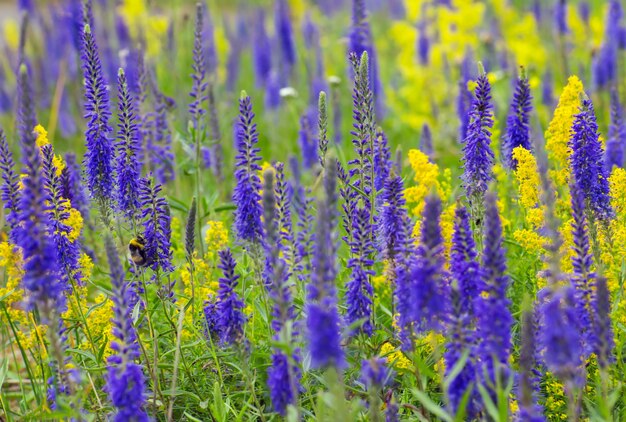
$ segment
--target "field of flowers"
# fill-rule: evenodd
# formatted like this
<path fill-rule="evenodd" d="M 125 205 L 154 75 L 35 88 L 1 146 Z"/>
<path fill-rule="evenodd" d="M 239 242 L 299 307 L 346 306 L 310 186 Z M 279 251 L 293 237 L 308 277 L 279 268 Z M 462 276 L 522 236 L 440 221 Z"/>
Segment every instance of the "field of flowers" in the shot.
<path fill-rule="evenodd" d="M 0 240 L 0 421 L 74 420 L 79 421 L 400 421 L 626 421 L 626 297 L 626 112 L 626 21 L 621 0 L 294 0 L 177 2 L 134 0 L 19 0 L 19 19 L 3 19 L 0 37 L 0 165 L 2 208 Z"/>

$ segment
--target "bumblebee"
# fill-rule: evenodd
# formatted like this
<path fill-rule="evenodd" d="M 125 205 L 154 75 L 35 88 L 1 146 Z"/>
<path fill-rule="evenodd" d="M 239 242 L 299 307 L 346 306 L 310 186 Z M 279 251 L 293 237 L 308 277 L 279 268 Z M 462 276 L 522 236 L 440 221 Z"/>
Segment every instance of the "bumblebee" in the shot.
<path fill-rule="evenodd" d="M 130 255 L 131 259 L 136 266 L 143 267 L 150 265 L 150 261 L 146 253 L 145 246 L 145 242 L 144 238 L 140 235 L 135 238 L 130 240 L 128 248 L 129 248 Z"/>

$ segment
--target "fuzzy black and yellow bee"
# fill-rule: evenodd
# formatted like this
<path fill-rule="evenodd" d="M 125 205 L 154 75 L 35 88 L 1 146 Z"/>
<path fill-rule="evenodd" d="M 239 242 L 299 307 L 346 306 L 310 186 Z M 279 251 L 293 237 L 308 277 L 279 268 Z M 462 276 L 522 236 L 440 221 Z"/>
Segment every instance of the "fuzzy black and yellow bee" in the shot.
<path fill-rule="evenodd" d="M 151 262 L 147 255 L 145 248 L 145 242 L 144 238 L 140 234 L 135 238 L 130 240 L 128 247 L 129 249 L 131 259 L 136 266 L 143 267 L 149 266 Z"/>

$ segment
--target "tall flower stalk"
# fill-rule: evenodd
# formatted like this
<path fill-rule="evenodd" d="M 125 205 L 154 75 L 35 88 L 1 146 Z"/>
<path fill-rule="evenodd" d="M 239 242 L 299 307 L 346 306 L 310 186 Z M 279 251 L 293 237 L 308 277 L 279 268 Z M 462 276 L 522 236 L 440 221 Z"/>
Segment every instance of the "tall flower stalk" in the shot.
<path fill-rule="evenodd" d="M 484 199 L 489 183 L 493 178 L 492 170 L 494 159 L 494 154 L 490 146 L 491 130 L 493 126 L 493 116 L 491 100 L 491 87 L 487 75 L 479 63 L 479 74 L 474 94 L 474 99 L 469 114 L 469 123 L 467 131 L 467 136 L 464 140 L 463 151 L 464 172 L 462 177 L 467 198 L 469 202 L 471 214 L 475 221 L 482 221 L 484 210 Z"/>
<path fill-rule="evenodd" d="M 1 192 L 1 197 L 6 214 L 5 218 L 9 228 L 9 237 L 11 242 L 15 244 L 15 238 L 18 221 L 19 210 L 18 205 L 20 200 L 19 195 L 18 175 L 15 171 L 15 165 L 12 154 L 9 148 L 4 131 L 0 127 L 0 169 L 2 180 L 2 184 L 0 188 Z"/>
<path fill-rule="evenodd" d="M 171 217 L 168 203 L 160 194 L 162 190 L 161 185 L 155 184 L 151 178 L 142 178 L 139 182 L 139 191 L 140 217 L 143 227 L 143 235 L 145 242 L 145 252 L 149 265 L 153 270 L 167 273 L 173 270 L 172 262 L 171 239 Z M 168 293 L 171 293 L 171 289 L 168 289 Z"/>
<path fill-rule="evenodd" d="M 510 375 L 508 365 L 512 347 L 511 336 L 511 329 L 514 322 L 509 309 L 510 301 L 506 296 L 510 281 L 507 273 L 505 251 L 503 245 L 502 225 L 494 194 L 489 193 L 486 198 L 484 245 L 482 255 L 480 295 L 476 297 L 475 310 L 477 317 L 477 336 L 482 340 L 477 347 L 478 357 L 481 363 L 480 374 L 480 381 L 489 392 L 493 400 L 496 395 L 495 385 L 505 386 Z"/>
<path fill-rule="evenodd" d="M 216 310 L 216 329 L 219 334 L 220 343 L 224 345 L 232 345 L 243 341 L 244 332 L 243 331 L 246 319 L 243 313 L 244 304 L 235 290 L 238 284 L 239 275 L 235 274 L 236 263 L 229 248 L 219 251 L 220 262 L 219 267 L 223 273 L 223 277 L 219 279 L 219 283 L 218 296 Z"/>
<path fill-rule="evenodd" d="M 120 68 L 118 74 L 118 129 L 118 141 L 115 146 L 116 150 L 116 178 L 115 193 L 117 209 L 132 221 L 136 218 L 139 207 L 139 189 L 140 167 L 138 159 L 138 149 L 140 148 L 134 101 L 131 95 L 124 70 Z"/>
<path fill-rule="evenodd" d="M 450 260 L 451 282 L 451 301 L 450 312 L 447 318 L 447 327 L 449 342 L 444 357 L 446 364 L 446 376 L 451 377 L 455 366 L 463 359 L 465 360 L 460 371 L 449 384 L 447 392 L 450 408 L 453 414 L 457 414 L 465 395 L 468 394 L 468 400 L 465 408 L 466 416 L 470 419 L 476 416 L 478 396 L 475 382 L 477 374 L 476 365 L 475 346 L 476 342 L 474 301 L 477 295 L 480 278 L 480 268 L 478 264 L 474 240 L 470 225 L 469 215 L 465 207 L 458 205 L 455 214 L 455 221 Z"/>
<path fill-rule="evenodd" d="M 260 244 L 263 236 L 263 230 L 261 222 L 262 209 L 260 192 L 261 184 L 258 173 L 261 168 L 258 163 L 261 159 L 257 154 L 261 151 L 256 145 L 258 141 L 258 136 L 256 125 L 253 121 L 254 115 L 250 98 L 244 91 L 241 95 L 239 105 L 240 113 L 236 131 L 236 143 L 237 149 L 235 178 L 237 183 L 233 195 L 233 201 L 237 207 L 235 213 L 235 228 L 239 241 L 248 242 L 255 244 Z"/>
<path fill-rule="evenodd" d="M 569 144 L 571 149 L 570 164 L 574 181 L 584 198 L 586 208 L 590 209 L 598 220 L 605 220 L 614 216 L 610 201 L 608 173 L 604 164 L 604 156 L 599 137 L 594 108 L 590 99 L 586 97 L 582 101 L 580 111 L 575 117 L 572 129 L 572 136 Z"/>
<path fill-rule="evenodd" d="M 318 201 L 318 214 L 315 247 L 313 258 L 311 280 L 308 286 L 307 301 L 307 341 L 309 350 L 311 354 L 311 365 L 316 368 L 325 368 L 332 367 L 339 370 L 345 366 L 345 355 L 342 347 L 337 306 L 337 294 L 335 283 L 337 272 L 335 259 L 337 247 L 336 242 L 337 207 L 336 180 L 337 162 L 333 159 L 329 159 L 325 171 L 324 184 L 325 198 Z"/>
<path fill-rule="evenodd" d="M 102 69 L 97 45 L 90 26 L 85 24 L 83 32 L 81 59 L 85 82 L 85 108 L 87 121 L 85 165 L 86 169 L 87 185 L 92 197 L 98 200 L 103 212 L 109 207 L 112 198 L 113 180 L 113 158 L 114 150 L 110 135 L 112 131 L 109 121 L 111 113 L 109 107 L 109 98 L 107 86 Z"/>
<path fill-rule="evenodd" d="M 142 364 L 136 362 L 140 359 L 140 351 L 137 335 L 132 316 L 134 294 L 132 284 L 125 281 L 123 269 L 112 238 L 108 234 L 105 238 L 105 248 L 109 263 L 113 295 L 113 335 L 115 339 L 111 341 L 111 347 L 114 353 L 108 360 L 108 365 L 106 379 L 107 383 L 106 390 L 115 409 L 113 420 L 117 422 L 128 421 L 146 422 L 150 420 L 145 410 L 146 402 L 145 391 L 146 393 L 145 377 Z"/>
<path fill-rule="evenodd" d="M 280 195 L 281 189 L 274 186 L 273 170 L 266 170 L 263 176 L 264 180 L 263 200 L 264 218 L 264 224 L 266 236 L 266 278 L 272 304 L 272 329 L 274 333 L 274 341 L 280 346 L 272 348 L 272 364 L 268 369 L 268 385 L 274 410 L 284 416 L 287 411 L 287 406 L 296 404 L 300 388 L 299 351 L 295 346 L 295 337 L 299 334 L 289 279 L 290 275 L 287 264 L 281 256 L 281 240 L 282 230 L 279 231 L 279 226 L 284 226 L 284 214 L 276 199 L 282 199 Z M 278 215 L 283 214 L 283 219 Z"/>
<path fill-rule="evenodd" d="M 511 102 L 509 114 L 507 118 L 507 128 L 503 146 L 506 164 L 510 168 L 516 168 L 517 164 L 512 155 L 515 148 L 520 146 L 531 151 L 529 119 L 529 114 L 532 109 L 532 98 L 530 90 L 530 84 L 524 68 L 522 67 L 516 83 L 515 92 Z"/>

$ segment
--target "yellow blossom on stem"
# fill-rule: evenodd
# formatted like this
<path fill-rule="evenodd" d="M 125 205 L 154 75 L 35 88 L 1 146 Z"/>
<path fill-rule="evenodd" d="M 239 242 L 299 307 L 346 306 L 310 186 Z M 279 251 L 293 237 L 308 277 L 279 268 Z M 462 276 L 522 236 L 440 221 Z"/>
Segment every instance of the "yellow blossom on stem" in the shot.
<path fill-rule="evenodd" d="M 575 114 L 577 114 L 581 103 L 579 98 L 584 92 L 583 84 L 578 77 L 574 75 L 569 78 L 567 84 L 563 90 L 554 113 L 554 116 L 545 134 L 546 142 L 546 148 L 550 158 L 556 161 L 559 169 L 567 169 L 570 151 L 568 145 Z"/>
<path fill-rule="evenodd" d="M 407 187 L 403 193 L 408 204 L 415 204 L 411 211 L 413 215 L 419 216 L 423 210 L 425 197 L 434 189 L 441 190 L 438 179 L 439 175 L 439 167 L 434 163 L 430 162 L 428 156 L 419 150 L 411 149 L 408 154 L 410 164 L 415 174 L 413 179 L 418 185 Z M 439 192 L 441 197 L 441 192 Z"/>
<path fill-rule="evenodd" d="M 388 363 L 394 366 L 395 368 L 406 369 L 410 368 L 412 365 L 411 361 L 399 350 L 396 350 L 392 344 L 387 342 L 382 345 L 380 353 L 381 357 L 386 357 Z"/>

